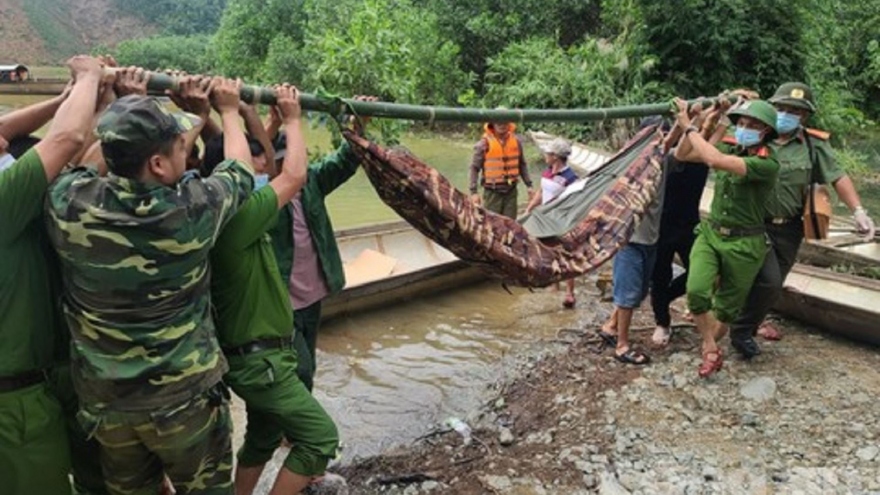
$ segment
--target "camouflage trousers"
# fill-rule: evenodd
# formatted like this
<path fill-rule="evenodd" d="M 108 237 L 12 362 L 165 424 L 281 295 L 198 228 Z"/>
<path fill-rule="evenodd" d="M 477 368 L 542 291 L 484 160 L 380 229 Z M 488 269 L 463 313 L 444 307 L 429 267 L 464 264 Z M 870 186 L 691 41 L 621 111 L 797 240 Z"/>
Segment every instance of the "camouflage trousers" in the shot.
<path fill-rule="evenodd" d="M 70 468 L 70 456 L 62 409 L 56 398 L 51 393 L 44 383 L 13 391 L 0 393 L 0 493 L 7 495 L 64 495 L 72 493 L 68 475 Z"/>
<path fill-rule="evenodd" d="M 244 443 L 238 454 L 239 464 L 243 466 L 261 466 L 271 459 L 283 436 L 291 442 L 292 446 L 283 466 L 294 473 L 306 476 L 322 475 L 329 461 L 335 457 L 339 441 L 337 428 L 330 417 L 297 376 L 297 356 L 293 350 L 268 350 L 242 356 L 228 355 L 229 369 L 225 379 L 230 386 L 246 403 L 247 421 Z"/>
<path fill-rule="evenodd" d="M 79 419 L 86 431 L 91 432 L 101 444 L 101 462 L 108 491 L 114 495 L 155 495 L 159 490 L 165 475 L 170 479 L 178 495 L 232 495 L 232 459 L 231 436 L 232 426 L 226 389 L 220 384 L 207 392 L 181 404 L 170 406 L 161 410 L 146 412 L 94 411 L 87 407 L 80 411 Z"/>

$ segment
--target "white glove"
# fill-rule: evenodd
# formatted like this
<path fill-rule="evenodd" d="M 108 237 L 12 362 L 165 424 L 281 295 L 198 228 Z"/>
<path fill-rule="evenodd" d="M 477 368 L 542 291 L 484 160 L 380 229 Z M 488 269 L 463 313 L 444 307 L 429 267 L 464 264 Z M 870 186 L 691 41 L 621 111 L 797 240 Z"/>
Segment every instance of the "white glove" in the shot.
<path fill-rule="evenodd" d="M 875 226 L 873 220 L 868 215 L 866 210 L 862 207 L 857 207 L 852 214 L 859 233 L 864 235 L 868 239 L 873 239 L 875 232 Z"/>

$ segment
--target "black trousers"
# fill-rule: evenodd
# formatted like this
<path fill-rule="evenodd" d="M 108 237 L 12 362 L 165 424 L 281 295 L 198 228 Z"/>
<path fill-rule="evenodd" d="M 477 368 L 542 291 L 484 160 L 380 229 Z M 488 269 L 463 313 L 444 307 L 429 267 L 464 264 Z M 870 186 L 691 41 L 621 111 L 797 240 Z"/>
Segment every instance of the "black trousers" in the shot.
<path fill-rule="evenodd" d="M 796 261 L 797 253 L 804 236 L 803 223 L 799 221 L 793 221 L 782 225 L 767 224 L 766 229 L 771 243 L 771 247 L 750 291 L 745 307 L 731 325 L 731 338 L 747 338 L 755 335 L 759 326 L 782 295 L 784 281 Z"/>
<path fill-rule="evenodd" d="M 682 231 L 666 236 L 662 236 L 657 245 L 657 255 L 651 281 L 651 300 L 655 321 L 658 326 L 669 327 L 671 323 L 671 317 L 669 309 L 671 302 L 685 294 L 690 253 L 696 237 L 692 229 L 682 229 Z M 673 279 L 672 263 L 677 253 L 685 268 L 685 272 Z"/>

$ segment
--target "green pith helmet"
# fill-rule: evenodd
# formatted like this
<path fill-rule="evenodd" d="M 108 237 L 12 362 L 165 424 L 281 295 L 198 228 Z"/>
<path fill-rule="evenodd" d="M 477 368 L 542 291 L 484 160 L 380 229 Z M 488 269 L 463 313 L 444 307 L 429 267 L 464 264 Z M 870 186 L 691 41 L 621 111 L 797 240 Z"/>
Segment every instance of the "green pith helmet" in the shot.
<path fill-rule="evenodd" d="M 789 82 L 782 85 L 778 88 L 773 96 L 769 101 L 773 104 L 779 104 L 788 105 L 793 107 L 805 109 L 815 114 L 816 109 L 811 89 L 807 84 L 796 82 Z"/>
<path fill-rule="evenodd" d="M 776 129 L 777 113 L 774 107 L 764 100 L 750 100 L 744 102 L 742 105 L 729 111 L 728 116 L 735 125 L 741 115 L 753 118 L 769 126 L 771 131 L 767 139 L 774 139 L 778 134 Z"/>

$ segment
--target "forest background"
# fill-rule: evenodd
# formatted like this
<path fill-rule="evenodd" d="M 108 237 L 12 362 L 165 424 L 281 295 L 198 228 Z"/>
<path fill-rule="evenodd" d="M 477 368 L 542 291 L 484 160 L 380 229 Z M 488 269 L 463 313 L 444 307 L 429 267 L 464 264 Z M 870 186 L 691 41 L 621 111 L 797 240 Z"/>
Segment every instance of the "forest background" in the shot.
<path fill-rule="evenodd" d="M 91 43 L 90 52 L 115 54 L 121 64 L 240 77 L 250 83 L 290 82 L 309 92 L 324 91 L 338 95 L 373 94 L 386 101 L 433 105 L 541 108 L 587 108 L 669 101 L 675 95 L 690 97 L 714 95 L 726 89 L 748 87 L 768 98 L 780 83 L 801 80 L 813 86 L 819 111 L 810 125 L 832 131 L 843 166 L 856 173 L 880 169 L 877 123 L 880 113 L 880 0 L 293 0 L 102 0 L 107 7 L 142 21 L 147 28 L 118 43 Z M 25 4 L 32 29 L 52 46 L 51 55 L 61 60 L 77 43 L 58 39 L 65 15 L 63 0 L 31 0 Z M 545 130 L 583 141 L 605 140 L 635 123 L 604 123 L 585 125 L 544 125 Z M 55 23 L 45 13 L 55 12 Z"/>

